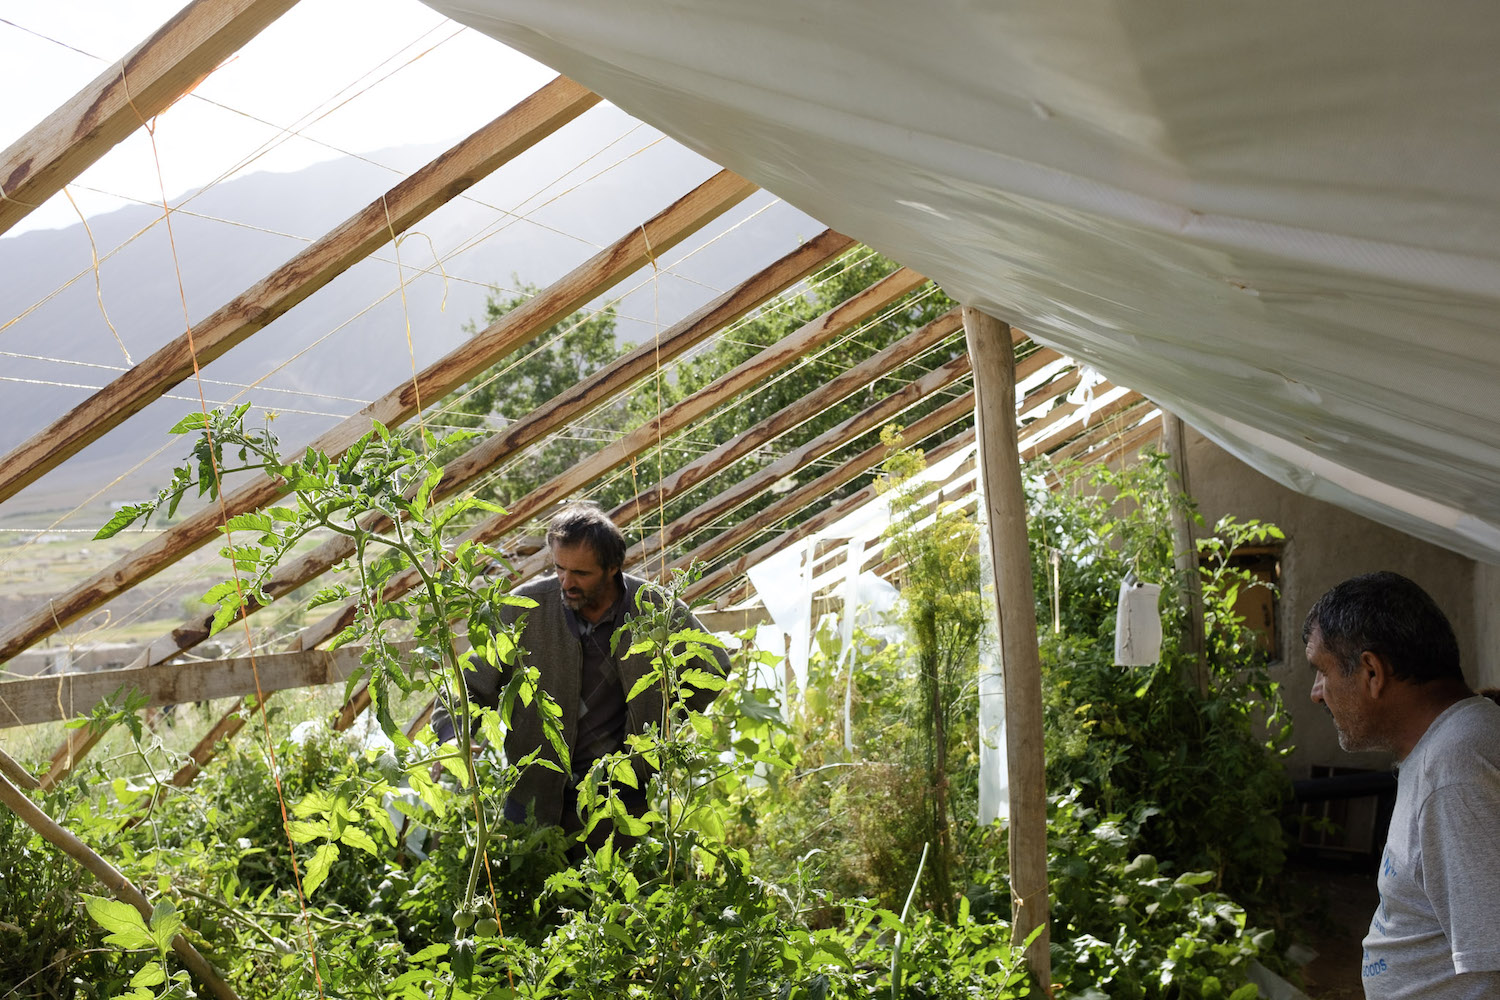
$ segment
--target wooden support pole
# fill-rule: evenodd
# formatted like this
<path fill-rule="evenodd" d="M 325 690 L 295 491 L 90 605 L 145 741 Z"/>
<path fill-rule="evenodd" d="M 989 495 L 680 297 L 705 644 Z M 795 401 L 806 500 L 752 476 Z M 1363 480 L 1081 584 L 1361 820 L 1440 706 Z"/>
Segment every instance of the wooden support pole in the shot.
<path fill-rule="evenodd" d="M 0 774 L 23 789 L 34 790 L 41 788 L 40 782 L 28 771 L 6 753 L 0 749 Z"/>
<path fill-rule="evenodd" d="M 660 361 L 674 358 L 801 279 L 854 245 L 850 238 L 829 230 L 805 243 L 673 325 L 658 338 L 641 345 L 577 384 L 574 388 L 534 410 L 449 462 L 434 493 L 433 503 L 452 496 L 491 469 L 505 463 L 561 427 L 600 406 L 626 390 Z M 273 600 L 286 595 L 355 554 L 354 540 L 338 535 L 277 569 L 262 588 Z M 214 613 L 210 611 L 152 641 L 134 665 L 158 663 L 200 643 L 209 636 Z M 390 522 L 375 518 L 364 525 L 371 531 L 385 531 Z M 242 612 L 242 617 L 260 610 L 262 605 L 251 601 Z"/>
<path fill-rule="evenodd" d="M 698 581 L 688 587 L 684 594 L 684 599 L 693 600 L 714 593 L 740 577 L 752 566 L 820 531 L 875 499 L 877 494 L 876 485 L 872 484 L 838 501 L 792 528 L 706 574 Z M 969 428 L 927 452 L 928 462 L 936 463 L 972 445 L 975 439 L 974 428 Z M 793 508 L 780 510 L 780 518 L 770 524 L 775 524 L 798 511 Z M 908 444 L 915 444 L 913 436 L 908 428 Z"/>
<path fill-rule="evenodd" d="M 295 4 L 295 0 L 196 0 L 0 154 L 0 233 L 4 233 L 134 131 L 190 91 L 217 66 Z"/>
<path fill-rule="evenodd" d="M 166 344 L 0 460 L 0 501 L 4 501 L 148 405 L 194 373 L 194 363 L 206 365 L 268 325 L 348 269 L 504 164 L 598 103 L 598 96 L 563 76 L 557 78 L 404 180 L 179 337 Z"/>
<path fill-rule="evenodd" d="M 729 171 L 721 171 L 642 225 L 633 228 L 619 240 L 416 375 L 333 427 L 307 446 L 333 457 L 341 454 L 369 430 L 374 419 L 391 428 L 405 422 L 419 410 L 419 401 L 433 402 L 595 297 L 598 293 L 643 266 L 752 193 L 756 187 Z M 212 504 L 161 533 L 100 573 L 25 615 L 0 636 L 1 663 L 215 538 L 224 517 L 218 504 Z M 222 498 L 229 518 L 263 506 L 284 493 L 285 483 L 264 477 Z"/>
<path fill-rule="evenodd" d="M 1206 655 L 1206 643 L 1202 586 L 1191 505 L 1192 499 L 1188 467 L 1184 423 L 1179 416 L 1162 410 L 1162 420 L 1169 470 L 1177 482 L 1171 486 L 1172 496 L 1171 509 L 1175 568 L 1179 584 L 1179 594 L 1188 618 L 1183 650 L 1187 664 L 1187 675 L 1183 680 L 1195 688 L 1201 696 L 1206 696 L 1209 688 Z"/>
<path fill-rule="evenodd" d="M 117 898 L 135 907 L 149 924 L 154 908 L 141 891 L 137 888 L 116 868 L 48 816 L 7 778 L 0 776 L 0 800 L 25 823 L 50 843 L 70 856 L 97 878 Z M 221 1000 L 239 1000 L 236 993 L 181 933 L 172 939 L 172 949 L 191 974 Z"/>
<path fill-rule="evenodd" d="M 1014 354 L 1005 324 L 975 309 L 964 307 L 963 314 L 970 354 L 974 364 L 981 463 L 987 509 L 988 531 L 997 591 L 999 642 L 1003 664 L 1010 805 L 1010 854 L 1014 943 L 1020 943 L 1039 927 L 1042 931 L 1025 953 L 1029 969 L 1042 992 L 1051 996 L 1051 982 L 1042 688 L 1026 517 L 1026 501 L 1021 479 L 1016 426 Z"/>

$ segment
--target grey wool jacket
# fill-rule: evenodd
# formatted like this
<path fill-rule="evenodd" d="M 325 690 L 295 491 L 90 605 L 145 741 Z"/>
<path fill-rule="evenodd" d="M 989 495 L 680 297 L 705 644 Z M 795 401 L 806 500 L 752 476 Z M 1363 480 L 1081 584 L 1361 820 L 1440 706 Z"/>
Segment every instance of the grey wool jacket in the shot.
<path fill-rule="evenodd" d="M 539 684 L 560 706 L 562 731 L 570 752 L 576 745 L 581 692 L 582 645 L 568 627 L 558 579 L 552 576 L 520 586 L 513 594 L 537 601 L 537 608 L 501 607 L 499 616 L 509 625 L 525 618 L 519 638 L 521 662 L 539 669 Z M 561 823 L 563 794 L 568 775 L 535 764 L 522 771 L 510 799 L 524 806 L 534 803 L 537 821 L 554 825 Z M 541 747 L 541 758 L 558 764 L 557 756 L 546 739 L 536 705 L 526 706 L 517 700 L 505 742 L 506 759 L 515 762 Z M 482 663 L 464 673 L 471 700 L 480 705 L 497 708 L 499 695 L 509 679 L 510 668 L 501 669 Z M 653 684 L 627 703 L 626 735 L 645 732 L 651 724 L 661 725 L 664 705 L 660 686 Z M 649 655 L 624 656 L 632 641 L 623 625 L 616 646 L 615 660 L 625 694 L 652 668 Z M 635 612 L 637 596 L 648 581 L 622 573 L 627 614 Z M 451 738 L 454 724 L 441 702 L 434 714 L 433 725 L 440 738 Z M 678 601 L 673 627 L 702 629 L 701 623 Z M 724 650 L 714 649 L 714 662 L 702 664 L 705 669 L 727 676 L 730 661 Z M 703 709 L 717 692 L 699 689 L 686 703 L 694 709 Z M 644 761 L 636 760 L 636 770 L 643 783 L 651 771 Z"/>

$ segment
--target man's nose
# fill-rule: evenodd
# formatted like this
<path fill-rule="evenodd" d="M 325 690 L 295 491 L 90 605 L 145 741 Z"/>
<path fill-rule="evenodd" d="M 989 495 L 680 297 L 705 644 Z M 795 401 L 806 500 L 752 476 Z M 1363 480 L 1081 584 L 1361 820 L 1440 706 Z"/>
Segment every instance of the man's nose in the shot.
<path fill-rule="evenodd" d="M 1321 674 L 1315 677 L 1310 694 L 1310 697 L 1313 702 L 1321 705 L 1324 704 L 1324 680 Z"/>

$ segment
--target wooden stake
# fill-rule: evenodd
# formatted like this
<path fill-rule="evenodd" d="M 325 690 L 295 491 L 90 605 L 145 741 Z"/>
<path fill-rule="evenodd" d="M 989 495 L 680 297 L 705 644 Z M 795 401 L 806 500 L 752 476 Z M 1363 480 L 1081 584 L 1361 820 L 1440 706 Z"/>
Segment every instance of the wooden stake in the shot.
<path fill-rule="evenodd" d="M 1170 472 L 1177 481 L 1172 488 L 1172 521 L 1174 562 L 1179 583 L 1179 593 L 1188 617 L 1188 628 L 1184 644 L 1188 670 L 1185 681 L 1195 687 L 1201 697 L 1209 693 L 1202 589 L 1193 519 L 1189 512 L 1191 497 L 1184 424 L 1180 417 L 1162 410 L 1162 421 Z"/>
<path fill-rule="evenodd" d="M 1028 967 L 1044 994 L 1051 995 L 1045 772 L 1044 768 L 1042 691 L 1024 493 L 1021 480 L 1015 417 L 1015 363 L 1006 325 L 974 308 L 964 307 L 963 314 L 970 354 L 974 364 L 981 463 L 986 498 L 989 539 L 995 574 L 1004 683 L 1010 803 L 1010 863 L 1013 900 L 1013 942 L 1018 944 L 1039 927 L 1041 932 L 1026 952 Z"/>
<path fill-rule="evenodd" d="M 293 5 L 296 0 L 195 0 L 64 104 L 0 154 L 0 234 L 5 232 L 104 155 L 107 151 L 196 86 L 211 71 Z"/>
<path fill-rule="evenodd" d="M 505 163 L 597 104 L 599 97 L 567 78 L 559 77 L 407 178 L 218 310 L 146 358 L 0 460 L 0 501 L 4 501 L 192 375 L 195 355 L 199 366 L 208 364 L 271 323 L 352 266 Z"/>
<path fill-rule="evenodd" d="M 49 817 L 5 777 L 0 776 L 0 800 L 25 823 L 50 843 L 72 857 L 110 890 L 115 897 L 134 906 L 149 924 L 154 908 L 143 894 L 124 875 L 72 834 Z M 172 939 L 172 948 L 187 969 L 220 1000 L 239 1000 L 236 993 L 181 933 Z"/>

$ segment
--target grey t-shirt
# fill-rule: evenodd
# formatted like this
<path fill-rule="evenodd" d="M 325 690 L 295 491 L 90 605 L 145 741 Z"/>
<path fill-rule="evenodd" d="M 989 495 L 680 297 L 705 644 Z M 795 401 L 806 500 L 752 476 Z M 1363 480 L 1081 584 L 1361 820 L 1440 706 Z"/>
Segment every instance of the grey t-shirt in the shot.
<path fill-rule="evenodd" d="M 1378 879 L 1381 900 L 1364 943 L 1362 974 L 1367 1000 L 1422 998 L 1426 1000 L 1477 1000 L 1500 997 L 1500 707 L 1481 696 L 1460 701 L 1440 714 L 1400 766 L 1397 799 Z"/>

